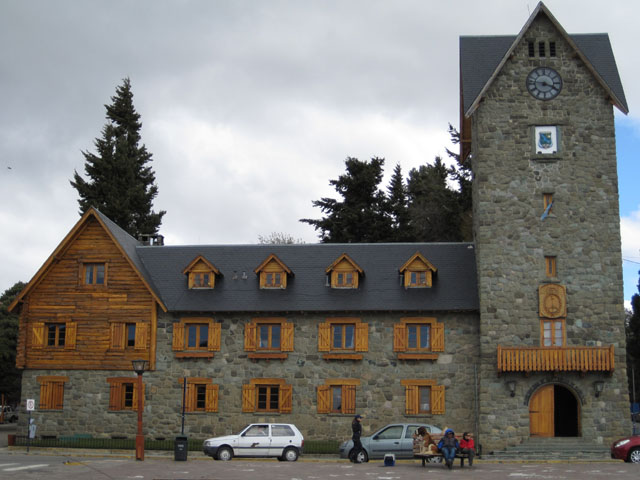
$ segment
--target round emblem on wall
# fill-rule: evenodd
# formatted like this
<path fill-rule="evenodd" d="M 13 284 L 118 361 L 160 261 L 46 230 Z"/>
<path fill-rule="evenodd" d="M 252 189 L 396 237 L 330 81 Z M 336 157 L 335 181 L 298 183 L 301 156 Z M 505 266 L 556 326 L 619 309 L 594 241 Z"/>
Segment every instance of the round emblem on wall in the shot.
<path fill-rule="evenodd" d="M 541 100 L 550 100 L 554 98 L 560 93 L 563 84 L 562 79 L 559 73 L 553 69 L 548 67 L 537 67 L 528 74 L 526 82 L 527 89 L 534 98 Z"/>

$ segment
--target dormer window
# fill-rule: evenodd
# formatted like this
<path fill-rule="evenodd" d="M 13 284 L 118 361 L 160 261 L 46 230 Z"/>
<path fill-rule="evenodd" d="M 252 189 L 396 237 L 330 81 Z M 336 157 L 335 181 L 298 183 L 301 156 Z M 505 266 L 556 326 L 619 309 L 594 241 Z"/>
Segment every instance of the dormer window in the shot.
<path fill-rule="evenodd" d="M 432 287 L 433 277 L 437 270 L 421 253 L 417 252 L 399 269 L 400 272 L 403 276 L 403 284 L 405 288 L 428 288 Z"/>
<path fill-rule="evenodd" d="M 202 256 L 198 256 L 184 269 L 183 274 L 188 275 L 188 289 L 213 289 L 215 285 L 215 275 L 221 275 L 220 271 L 212 264 Z"/>
<path fill-rule="evenodd" d="M 257 267 L 253 272 L 259 275 L 260 289 L 285 289 L 287 285 L 287 280 L 288 276 L 293 276 L 293 272 L 274 254 L 271 254 L 268 258 Z"/>
<path fill-rule="evenodd" d="M 359 282 L 359 277 L 365 272 L 346 254 L 342 254 L 339 258 L 332 263 L 326 270 L 327 275 L 329 275 L 331 288 L 355 289 L 358 288 Z"/>

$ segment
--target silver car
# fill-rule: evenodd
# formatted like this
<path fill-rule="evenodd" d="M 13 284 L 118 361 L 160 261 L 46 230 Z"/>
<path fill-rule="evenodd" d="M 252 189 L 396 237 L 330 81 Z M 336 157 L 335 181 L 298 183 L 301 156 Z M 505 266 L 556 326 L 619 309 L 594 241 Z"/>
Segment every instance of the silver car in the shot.
<path fill-rule="evenodd" d="M 261 423 L 250 425 L 242 429 L 239 434 L 211 438 L 204 441 L 203 452 L 217 460 L 229 461 L 234 457 L 274 457 L 282 461 L 295 461 L 302 452 L 304 440 L 302 435 L 294 424 L 282 424 Z"/>
<path fill-rule="evenodd" d="M 361 441 L 363 449 L 358 456 L 357 460 L 361 462 L 366 462 L 370 459 L 380 459 L 384 458 L 385 454 L 395 454 L 396 459 L 405 458 L 413 458 L 413 435 L 419 427 L 424 426 L 429 433 L 436 434 L 443 433 L 440 428 L 429 424 L 413 423 L 398 423 L 387 425 L 380 429 L 370 436 L 365 437 L 361 437 Z M 340 444 L 340 458 L 348 458 L 353 446 L 353 441 L 349 440 Z"/>

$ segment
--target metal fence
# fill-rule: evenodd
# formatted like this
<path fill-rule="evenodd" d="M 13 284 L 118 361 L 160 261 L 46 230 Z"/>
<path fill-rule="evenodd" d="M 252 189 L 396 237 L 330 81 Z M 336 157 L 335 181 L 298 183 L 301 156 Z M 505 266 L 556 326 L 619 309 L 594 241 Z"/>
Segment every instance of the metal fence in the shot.
<path fill-rule="evenodd" d="M 89 435 L 78 435 L 51 437 L 38 437 L 30 441 L 29 446 L 34 447 L 65 448 L 99 449 L 114 450 L 135 450 L 135 438 L 94 438 Z M 305 440 L 303 454 L 339 454 L 339 442 L 335 440 Z M 161 439 L 145 438 L 145 450 L 157 450 L 174 451 L 175 438 Z M 188 451 L 202 451 L 204 439 L 188 438 Z M 28 446 L 28 436 L 15 436 L 15 446 Z"/>

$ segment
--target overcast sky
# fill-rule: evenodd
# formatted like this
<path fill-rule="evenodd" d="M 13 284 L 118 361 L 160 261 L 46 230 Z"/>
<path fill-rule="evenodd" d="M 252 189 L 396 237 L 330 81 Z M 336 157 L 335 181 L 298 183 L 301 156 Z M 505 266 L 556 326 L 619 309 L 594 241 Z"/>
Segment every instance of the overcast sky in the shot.
<path fill-rule="evenodd" d="M 297 220 L 322 216 L 310 203 L 323 196 L 336 196 L 327 182 L 343 173 L 345 157 L 386 158 L 385 183 L 397 162 L 406 173 L 451 148 L 446 130 L 449 122 L 458 127 L 459 91 L 459 35 L 516 35 L 538 3 L 524 0 L 265 1 L 53 0 L 0 0 L 0 294 L 19 280 L 28 282 L 79 218 L 76 191 L 68 184 L 74 170 L 84 173 L 83 150 L 91 150 L 105 123 L 105 107 L 124 77 L 131 78 L 135 106 L 143 121 L 142 140 L 152 154 L 159 192 L 154 209 L 167 211 L 161 229 L 167 244 L 253 243 L 272 232 L 285 232 L 308 243 L 318 241 L 314 228 Z M 640 266 L 640 166 L 637 156 L 640 149 L 640 65 L 637 54 L 640 1 L 550 0 L 544 3 L 569 33 L 609 33 L 631 113 L 627 117 L 616 111 L 626 300 L 636 293 Z"/>

